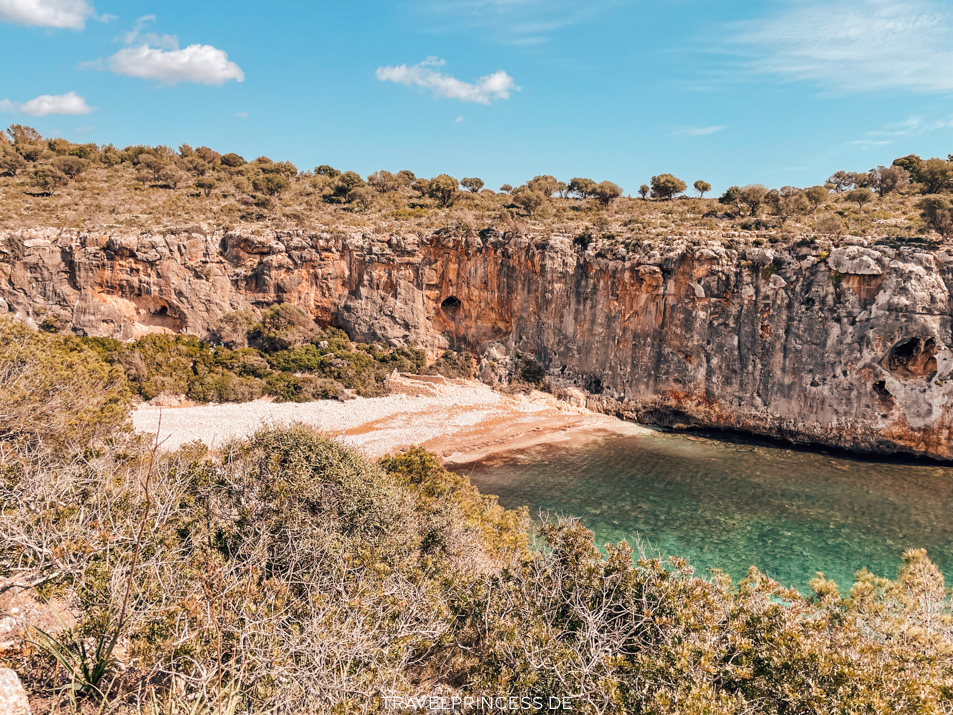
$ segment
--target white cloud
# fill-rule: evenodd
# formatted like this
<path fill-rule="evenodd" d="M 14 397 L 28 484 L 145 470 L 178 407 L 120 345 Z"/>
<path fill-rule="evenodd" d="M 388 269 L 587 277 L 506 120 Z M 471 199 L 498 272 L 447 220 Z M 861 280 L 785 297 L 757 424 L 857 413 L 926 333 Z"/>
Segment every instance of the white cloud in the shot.
<path fill-rule="evenodd" d="M 165 50 L 144 44 L 139 46 L 122 49 L 106 60 L 106 66 L 116 74 L 154 80 L 170 85 L 182 82 L 191 82 L 210 85 L 220 85 L 230 80 L 244 81 L 244 73 L 236 63 L 229 60 L 226 52 L 212 46 L 196 44 L 180 49 Z"/>
<path fill-rule="evenodd" d="M 787 0 L 783 13 L 739 25 L 734 41 L 752 53 L 749 66 L 753 71 L 787 76 L 794 79 L 816 81 L 841 90 L 860 91 L 903 89 L 926 93 L 944 93 L 953 91 L 953 14 L 933 0 L 810 0 L 799 2 Z"/>
<path fill-rule="evenodd" d="M 23 103 L 17 103 L 10 100 L 0 100 L 0 111 L 22 114 L 38 117 L 50 115 L 86 115 L 95 110 L 88 105 L 86 99 L 72 91 L 64 95 L 42 95 Z"/>
<path fill-rule="evenodd" d="M 211 45 L 193 44 L 181 49 L 177 35 L 149 33 L 144 32 L 147 25 L 157 19 L 154 15 L 146 15 L 138 18 L 132 28 L 116 39 L 130 46 L 118 51 L 110 57 L 80 64 L 84 68 L 107 69 L 119 75 L 155 80 L 167 85 L 188 82 L 210 85 L 221 85 L 230 80 L 243 82 L 245 78 L 244 71 L 234 62 L 229 60 L 226 52 Z"/>
<path fill-rule="evenodd" d="M 496 99 L 508 99 L 512 91 L 519 91 L 512 77 L 502 70 L 480 78 L 475 83 L 469 83 L 430 68 L 444 65 L 445 61 L 429 56 L 425 61 L 415 65 L 403 65 L 377 68 L 376 74 L 377 80 L 412 86 L 417 86 L 432 90 L 435 96 L 482 104 L 489 104 Z"/>
<path fill-rule="evenodd" d="M 673 133 L 676 135 L 693 136 L 691 137 L 705 136 L 721 132 L 728 127 L 725 125 L 713 125 L 715 126 L 691 127 L 679 130 Z"/>
<path fill-rule="evenodd" d="M 95 18 L 95 11 L 92 5 L 85 0 L 0 0 L 0 20 L 26 25 L 70 29 L 83 29 L 87 18 Z"/>

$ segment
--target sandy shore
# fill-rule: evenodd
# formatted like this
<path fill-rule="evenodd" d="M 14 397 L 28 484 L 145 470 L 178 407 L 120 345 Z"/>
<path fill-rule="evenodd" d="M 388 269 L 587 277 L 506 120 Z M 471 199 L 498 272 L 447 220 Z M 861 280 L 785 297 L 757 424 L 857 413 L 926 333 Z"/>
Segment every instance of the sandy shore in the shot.
<path fill-rule="evenodd" d="M 174 449 L 196 439 L 215 449 L 234 439 L 247 436 L 264 426 L 298 423 L 308 424 L 376 458 L 412 445 L 424 446 L 450 464 L 468 463 L 495 453 L 546 443 L 610 433 L 647 434 L 646 428 L 577 407 L 540 392 L 523 395 L 504 395 L 478 382 L 431 377 L 401 376 L 389 379 L 392 394 L 379 398 L 358 398 L 346 402 L 278 403 L 262 400 L 249 403 L 162 408 L 145 405 L 133 412 L 135 430 L 154 435 L 161 421 L 160 439 L 164 449 Z"/>

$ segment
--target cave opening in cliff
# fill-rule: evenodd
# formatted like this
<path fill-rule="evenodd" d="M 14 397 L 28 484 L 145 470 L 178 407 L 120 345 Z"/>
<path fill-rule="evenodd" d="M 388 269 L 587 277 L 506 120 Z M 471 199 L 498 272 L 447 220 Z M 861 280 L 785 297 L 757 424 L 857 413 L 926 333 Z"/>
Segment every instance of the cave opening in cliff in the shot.
<path fill-rule="evenodd" d="M 441 305 L 441 309 L 446 313 L 452 317 L 456 316 L 462 308 L 463 304 L 461 300 L 457 297 L 452 295 L 444 299 Z"/>
<path fill-rule="evenodd" d="M 934 338 L 922 338 L 916 337 L 901 341 L 894 346 L 887 355 L 886 367 L 893 374 L 903 378 L 925 377 L 932 378 L 937 372 L 936 352 L 937 354 L 936 342 Z"/>

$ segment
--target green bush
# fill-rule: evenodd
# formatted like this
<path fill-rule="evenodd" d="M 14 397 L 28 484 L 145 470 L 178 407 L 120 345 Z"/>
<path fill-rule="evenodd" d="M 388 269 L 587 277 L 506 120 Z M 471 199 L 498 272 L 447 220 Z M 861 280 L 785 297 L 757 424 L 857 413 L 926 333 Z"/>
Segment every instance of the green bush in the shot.
<path fill-rule="evenodd" d="M 409 695 L 438 689 L 452 695 L 574 697 L 573 710 L 584 713 L 770 713 L 944 713 L 953 703 L 953 610 L 941 576 L 922 551 L 907 552 L 898 578 L 892 581 L 861 572 L 847 594 L 819 575 L 809 597 L 786 589 L 754 570 L 737 585 L 721 574 L 700 579 L 682 559 L 656 559 L 622 544 L 596 549 L 592 533 L 573 520 L 554 521 L 539 528 L 540 548 L 528 548 L 528 514 L 505 510 L 419 447 L 375 463 L 304 426 L 269 429 L 225 446 L 214 460 L 197 444 L 155 458 L 153 481 L 148 450 L 125 433 L 100 445 L 93 459 L 23 453 L 15 487 L 0 483 L 0 572 L 27 566 L 50 579 L 43 589 L 72 603 L 78 624 L 58 641 L 77 654 L 119 628 L 121 662 L 103 661 L 102 691 L 75 689 L 85 708 L 118 713 L 177 712 L 175 703 L 192 702 L 212 713 L 219 697 L 243 712 L 355 712 L 379 709 L 381 693 Z M 123 382 L 92 345 L 7 325 L 4 364 L 33 365 L 22 345 L 43 346 L 45 390 L 20 394 L 20 410 L 55 410 L 55 426 L 122 424 L 126 414 L 112 399 L 76 400 L 91 377 L 112 376 L 119 395 Z M 57 699 L 57 688 L 78 681 L 45 650 L 25 646 L 6 655 L 35 696 Z M 126 582 L 132 584 L 126 620 L 117 621 Z M 176 342 L 158 339 L 148 344 L 171 350 Z"/>
<path fill-rule="evenodd" d="M 411 348 L 384 349 L 378 346 L 352 343 L 343 331 L 331 328 L 320 330 L 315 327 L 305 331 L 311 341 L 288 349 L 269 351 L 263 348 L 213 346 L 193 336 L 153 334 L 127 344 L 115 340 L 96 338 L 70 338 L 76 344 L 85 346 L 106 362 L 120 366 L 128 379 L 131 390 L 148 400 L 161 394 L 182 395 L 199 402 L 244 402 L 271 395 L 279 401 L 301 402 L 339 397 L 347 388 L 367 397 L 386 394 L 385 378 L 395 370 L 419 374 L 424 372 L 426 363 L 424 352 Z M 270 317 L 266 315 L 267 327 L 251 324 L 247 314 L 232 314 L 219 323 L 219 329 L 230 336 L 229 343 L 236 346 L 246 344 L 232 328 L 270 336 L 263 341 L 269 345 L 287 344 L 301 338 L 297 313 L 277 309 Z M 439 363 L 438 368 L 467 370 L 466 358 L 458 364 Z"/>
<path fill-rule="evenodd" d="M 8 318 L 1 318 L 0 323 L 0 441 L 27 448 L 66 452 L 98 443 L 125 429 L 132 396 L 121 370 L 105 361 L 99 351 L 83 344 L 81 340 L 49 333 L 35 332 Z"/>
<path fill-rule="evenodd" d="M 440 375 L 449 378 L 471 379 L 473 377 L 475 364 L 473 356 L 469 353 L 464 352 L 460 353 L 452 351 L 444 351 L 433 364 L 426 369 L 427 374 Z"/>

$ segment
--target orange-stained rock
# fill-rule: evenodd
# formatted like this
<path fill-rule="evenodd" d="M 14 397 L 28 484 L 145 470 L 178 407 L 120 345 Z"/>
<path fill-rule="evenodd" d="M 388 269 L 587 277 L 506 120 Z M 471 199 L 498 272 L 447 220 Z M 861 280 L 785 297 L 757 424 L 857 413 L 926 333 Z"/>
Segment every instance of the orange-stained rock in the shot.
<path fill-rule="evenodd" d="M 517 354 L 533 357 L 546 369 L 553 389 L 582 388 L 591 406 L 646 422 L 728 428 L 794 440 L 875 452 L 904 451 L 953 459 L 953 256 L 950 252 L 868 245 L 863 240 L 831 250 L 825 262 L 817 245 L 727 248 L 682 240 L 665 247 L 646 242 L 641 248 L 581 251 L 566 235 L 542 239 L 491 232 L 462 236 L 439 231 L 429 236 L 291 232 L 247 228 L 206 234 L 107 236 L 34 229 L 0 237 L 0 298 L 19 319 L 36 324 L 49 315 L 80 333 L 130 339 L 149 331 L 184 331 L 205 337 L 221 313 L 283 302 L 295 303 L 321 323 L 343 327 L 357 340 L 419 345 L 433 355 L 449 348 L 470 350 L 483 357 L 478 374 L 485 380 L 508 380 L 521 366 Z"/>

